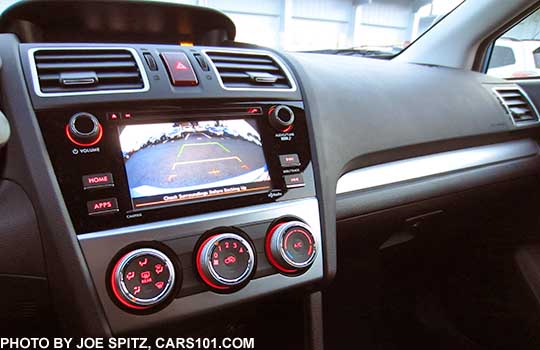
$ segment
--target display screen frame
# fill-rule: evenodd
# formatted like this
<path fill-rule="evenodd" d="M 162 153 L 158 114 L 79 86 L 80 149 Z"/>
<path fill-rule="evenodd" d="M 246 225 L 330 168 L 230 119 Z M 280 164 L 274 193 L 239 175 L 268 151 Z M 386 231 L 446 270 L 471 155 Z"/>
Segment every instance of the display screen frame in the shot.
<path fill-rule="evenodd" d="M 233 198 L 266 194 L 273 190 L 273 183 L 271 167 L 266 149 L 263 144 L 263 136 L 258 117 L 218 117 L 212 116 L 207 118 L 200 117 L 191 119 L 177 118 L 172 119 L 168 118 L 142 122 L 119 125 L 117 138 L 122 150 L 123 168 L 125 174 L 132 211 L 135 212 L 207 202 Z M 121 140 L 121 135 L 123 128 L 144 128 L 150 125 L 156 126 L 170 124 L 181 126 L 191 125 L 191 129 L 195 125 L 199 126 L 211 123 L 219 123 L 226 126 L 232 122 L 243 122 L 248 124 L 256 131 L 250 137 L 250 142 L 257 144 L 258 148 L 255 152 L 264 166 L 265 175 L 261 176 L 264 180 L 242 182 L 210 187 L 201 185 L 197 189 L 185 191 L 174 188 L 170 192 L 164 190 L 160 193 L 146 196 L 134 196 L 133 180 L 130 180 L 130 173 L 128 169 L 126 157 Z M 202 145 L 207 148 L 214 147 L 208 153 L 226 150 L 234 155 L 224 157 L 232 163 L 236 160 L 243 165 L 240 157 L 234 154 L 234 143 L 248 142 L 241 132 L 235 132 L 233 126 L 232 134 L 224 135 L 226 140 L 233 142 L 231 149 L 213 140 L 204 140 L 208 146 Z M 219 133 L 212 135 L 206 130 L 197 129 L 189 132 L 193 136 L 199 133 L 198 137 L 223 138 L 223 135 L 219 137 L 220 130 L 213 130 Z M 173 141 L 178 143 L 177 148 L 182 148 L 181 143 L 178 139 Z M 207 193 L 209 195 L 193 195 L 198 192 Z M 205 133 L 206 137 L 199 134 Z"/>

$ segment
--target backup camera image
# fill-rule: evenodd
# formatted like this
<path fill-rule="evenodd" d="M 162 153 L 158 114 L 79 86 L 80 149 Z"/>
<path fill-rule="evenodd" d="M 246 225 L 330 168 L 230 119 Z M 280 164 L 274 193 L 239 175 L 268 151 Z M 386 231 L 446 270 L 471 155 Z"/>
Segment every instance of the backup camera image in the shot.
<path fill-rule="evenodd" d="M 254 120 L 234 119 L 236 120 L 216 120 L 129 125 L 119 127 L 120 142 L 131 195 L 134 208 L 141 208 L 164 205 L 171 203 L 233 195 L 256 193 L 270 189 L 270 178 L 262 147 L 261 138 Z"/>

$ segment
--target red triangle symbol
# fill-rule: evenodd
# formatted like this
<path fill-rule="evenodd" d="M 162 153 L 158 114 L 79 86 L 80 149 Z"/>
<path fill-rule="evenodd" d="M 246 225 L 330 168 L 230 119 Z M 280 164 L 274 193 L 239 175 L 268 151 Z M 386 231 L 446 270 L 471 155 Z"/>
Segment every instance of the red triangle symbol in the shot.
<path fill-rule="evenodd" d="M 182 62 L 178 61 L 177 60 L 175 67 L 176 70 L 186 70 L 189 68 L 185 66 Z"/>

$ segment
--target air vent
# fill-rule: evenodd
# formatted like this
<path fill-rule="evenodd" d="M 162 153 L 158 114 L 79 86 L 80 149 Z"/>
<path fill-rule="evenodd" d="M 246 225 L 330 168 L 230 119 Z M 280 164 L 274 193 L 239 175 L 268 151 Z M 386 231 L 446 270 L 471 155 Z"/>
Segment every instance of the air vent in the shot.
<path fill-rule="evenodd" d="M 493 88 L 496 94 L 511 117 L 515 125 L 520 126 L 538 122 L 539 118 L 537 110 L 532 104 L 524 91 L 517 87 L 503 87 L 499 88 Z"/>
<path fill-rule="evenodd" d="M 223 87 L 227 89 L 252 89 L 293 90 L 294 86 L 286 69 L 271 56 L 267 54 L 263 53 L 227 51 L 207 51 L 206 53 L 210 59 L 217 71 L 223 84 Z"/>
<path fill-rule="evenodd" d="M 52 95 L 61 95 L 141 91 L 147 88 L 143 77 L 144 71 L 136 54 L 130 49 L 89 49 L 63 48 L 61 49 L 37 49 L 29 54 L 35 65 L 35 77 L 39 86 L 35 88 L 39 95 L 47 96 Z"/>

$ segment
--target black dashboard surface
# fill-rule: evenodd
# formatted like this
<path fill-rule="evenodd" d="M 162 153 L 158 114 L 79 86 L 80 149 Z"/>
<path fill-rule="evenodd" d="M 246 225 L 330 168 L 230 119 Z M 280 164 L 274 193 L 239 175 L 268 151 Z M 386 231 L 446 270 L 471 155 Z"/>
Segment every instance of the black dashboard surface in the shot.
<path fill-rule="evenodd" d="M 143 1 L 72 1 L 39 0 L 35 1 L 21 1 L 8 8 L 2 15 L 0 22 L 0 32 L 15 32 L 22 42 L 100 42 L 161 43 L 176 44 L 182 41 L 194 43 L 198 45 L 219 45 L 222 41 L 234 40 L 236 32 L 234 23 L 220 12 L 209 8 L 169 3 L 155 3 L 151 5 Z M 54 13 L 54 16 L 43 16 L 44 13 Z"/>
<path fill-rule="evenodd" d="M 287 62 L 300 89 L 286 93 L 262 91 L 226 91 L 221 88 L 212 74 L 197 70 L 197 74 L 208 75 L 204 83 L 197 87 L 181 91 L 170 86 L 162 62 L 148 93 L 42 98 L 34 93 L 28 73 L 28 48 L 49 46 L 51 41 L 63 41 L 65 46 L 79 45 L 83 38 L 76 35 L 59 37 L 58 33 L 69 28 L 70 22 L 65 22 L 64 27 L 47 27 L 53 24 L 31 17 L 46 2 L 40 1 L 29 11 L 13 8 L 3 22 L 2 27 L 4 31 L 16 31 L 11 27 L 18 19 L 33 20 L 39 26 L 50 29 L 49 33 L 34 40 L 9 34 L 0 34 L 0 57 L 4 64 L 1 71 L 2 107 L 13 128 L 13 138 L 7 149 L 6 165 L 1 177 L 14 180 L 24 189 L 34 206 L 48 266 L 47 271 L 52 286 L 64 285 L 62 291 L 53 297 L 59 304 L 74 300 L 70 313 L 76 327 L 90 334 L 108 333 L 108 328 L 87 267 L 61 195 L 37 121 L 36 112 L 78 106 L 119 105 L 129 103 L 167 104 L 204 101 L 250 101 L 303 100 L 305 108 L 314 168 L 314 176 L 324 241 L 324 274 L 326 282 L 331 281 L 337 270 L 336 243 L 336 183 L 344 173 L 359 168 L 422 155 L 528 137 L 538 132 L 535 127 L 516 129 L 491 91 L 491 87 L 506 83 L 477 73 L 446 68 L 340 56 L 292 53 L 286 54 L 274 53 Z M 139 54 L 150 45 L 167 43 L 153 35 L 129 36 L 113 31 L 108 41 L 101 33 L 92 33 L 90 46 L 99 46 L 106 42 L 123 42 L 122 46 L 129 46 L 131 41 Z M 206 37 L 197 41 L 202 44 L 213 45 L 234 38 L 234 28 L 226 20 L 221 27 L 222 33 L 211 40 Z M 184 50 L 189 54 L 200 52 L 204 47 L 180 48 L 176 45 L 157 45 L 149 52 L 158 53 L 161 49 Z M 88 6 L 102 5 L 99 0 Z M 35 43 L 20 45 L 21 40 Z M 95 12 L 94 7 L 84 11 Z"/>
<path fill-rule="evenodd" d="M 490 78 L 483 74 L 447 68 L 398 63 L 390 61 L 299 53 L 287 55 L 300 80 L 306 105 L 306 110 L 310 117 L 316 153 L 315 165 L 321 178 L 319 193 L 324 203 L 325 231 L 329 234 L 335 234 L 336 212 L 336 185 L 340 176 L 348 171 L 376 164 L 476 145 L 493 143 L 526 134 L 527 130 L 517 131 L 510 119 L 490 90 L 493 84 L 505 84 L 501 80 Z M 330 272 L 337 265 L 329 262 Z M 336 247 L 326 247 L 330 250 Z"/>

